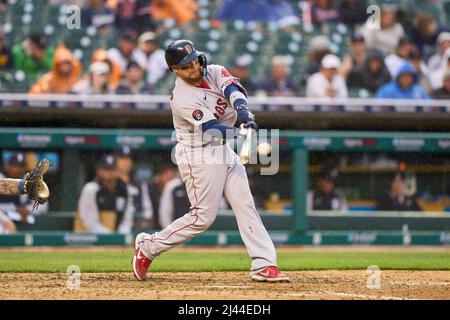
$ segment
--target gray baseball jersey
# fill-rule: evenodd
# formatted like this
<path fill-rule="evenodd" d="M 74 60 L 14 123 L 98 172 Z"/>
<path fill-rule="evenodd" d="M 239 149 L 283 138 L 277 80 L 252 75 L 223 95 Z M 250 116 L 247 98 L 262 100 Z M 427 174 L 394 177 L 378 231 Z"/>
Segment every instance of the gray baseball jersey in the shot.
<path fill-rule="evenodd" d="M 224 96 L 223 91 L 225 87 L 232 83 L 234 83 L 240 86 L 239 82 L 223 67 L 218 65 L 209 65 L 203 82 L 197 87 L 192 86 L 181 79 L 177 77 L 171 100 L 171 105 L 173 116 L 173 121 L 177 136 L 177 140 L 184 145 L 193 146 L 198 146 L 199 143 L 203 144 L 214 139 L 207 135 L 202 135 L 200 127 L 203 124 L 211 120 L 216 120 L 223 125 L 233 126 L 237 118 L 237 113 Z"/>
<path fill-rule="evenodd" d="M 251 274 L 256 273 L 268 266 L 276 266 L 276 252 L 272 241 L 264 226 L 256 209 L 249 185 L 245 169 L 239 157 L 228 144 L 213 143 L 214 139 L 210 136 L 201 132 L 200 128 L 202 124 L 214 119 L 222 124 L 233 126 L 237 118 L 237 113 L 225 97 L 223 91 L 229 84 L 234 83 L 240 86 L 239 82 L 222 66 L 216 65 L 209 65 L 202 83 L 197 87 L 191 85 L 177 77 L 171 100 L 174 126 L 177 134 L 178 143 L 175 150 L 175 155 L 181 178 L 185 184 L 191 206 L 190 211 L 182 217 L 176 220 L 163 230 L 152 235 L 145 236 L 139 244 L 144 254 L 152 260 L 161 253 L 205 231 L 213 223 L 219 210 L 220 201 L 223 195 L 230 205 L 236 217 L 241 236 L 249 254 L 252 259 Z"/>

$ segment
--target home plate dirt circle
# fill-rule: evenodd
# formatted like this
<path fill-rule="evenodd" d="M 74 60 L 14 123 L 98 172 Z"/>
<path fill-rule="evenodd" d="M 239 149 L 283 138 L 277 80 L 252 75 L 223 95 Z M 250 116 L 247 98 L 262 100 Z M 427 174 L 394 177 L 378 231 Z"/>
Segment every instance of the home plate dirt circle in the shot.
<path fill-rule="evenodd" d="M 79 288 L 69 289 L 67 285 L 67 275 L 63 273 L 0 273 L 0 299 L 148 299 L 152 300 L 163 299 L 177 300 L 181 299 L 216 300 L 239 299 L 258 300 L 281 299 L 285 300 L 304 299 L 376 299 L 380 300 L 427 299 L 450 299 L 450 271 L 417 271 L 383 270 L 379 289 L 367 289 L 367 270 L 322 270 L 320 271 L 290 271 L 286 272 L 291 278 L 291 283 L 255 283 L 250 280 L 247 272 L 199 272 L 195 273 L 175 272 L 158 272 L 150 273 L 147 281 L 141 282 L 135 280 L 132 273 L 82 273 Z"/>

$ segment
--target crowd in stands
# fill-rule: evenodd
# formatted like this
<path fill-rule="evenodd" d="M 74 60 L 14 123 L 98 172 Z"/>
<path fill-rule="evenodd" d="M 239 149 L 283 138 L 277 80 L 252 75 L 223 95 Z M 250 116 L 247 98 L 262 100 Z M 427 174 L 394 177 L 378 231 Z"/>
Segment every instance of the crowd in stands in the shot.
<path fill-rule="evenodd" d="M 308 25 L 318 29 L 328 24 L 342 24 L 346 26 L 349 42 L 347 52 L 342 54 L 337 53 L 329 36 L 324 34 L 314 35 L 308 45 L 305 72 L 298 77 L 293 77 L 296 71 L 292 69 L 292 63 L 282 55 L 273 55 L 271 62 L 271 68 L 262 81 L 255 81 L 251 74 L 252 62 L 240 55 L 233 57 L 234 63 L 228 66 L 247 87 L 250 94 L 275 96 L 348 97 L 350 89 L 364 89 L 367 96 L 383 98 L 427 99 L 431 98 L 446 99 L 450 97 L 448 85 L 450 70 L 450 34 L 444 8 L 447 1 L 422 0 L 411 6 L 411 1 L 379 1 L 380 14 L 379 29 L 367 22 L 370 15 L 366 13 L 369 2 L 362 0 L 307 0 L 299 1 L 277 0 L 216 0 L 205 2 L 214 4 L 216 9 L 209 18 L 211 29 L 229 28 L 226 22 L 240 20 L 246 24 L 257 23 L 275 23 L 278 27 L 275 32 L 282 33 L 303 32 Z M 177 28 L 190 28 L 200 17 L 201 6 L 205 1 L 183 0 L 79 0 L 75 2 L 81 6 L 81 28 L 95 26 L 98 38 L 109 34 L 111 29 L 118 30 L 117 43 L 111 47 L 99 47 L 93 54 L 89 65 L 83 65 L 64 43 L 54 46 L 49 43 L 48 36 L 37 30 L 18 43 L 8 44 L 6 34 L 0 28 L 0 73 L 7 70 L 22 71 L 25 77 L 33 82 L 28 89 L 31 94 L 51 93 L 102 94 L 107 93 L 130 94 L 159 94 L 156 84 L 168 76 L 169 72 L 164 59 L 164 44 L 159 42 L 161 36 L 169 27 L 160 21 L 173 20 Z M 68 4 L 74 1 L 49 0 L 54 5 Z M 0 11 L 8 11 L 8 1 L 1 1 Z M 196 43 L 199 50 L 207 51 L 204 43 Z"/>

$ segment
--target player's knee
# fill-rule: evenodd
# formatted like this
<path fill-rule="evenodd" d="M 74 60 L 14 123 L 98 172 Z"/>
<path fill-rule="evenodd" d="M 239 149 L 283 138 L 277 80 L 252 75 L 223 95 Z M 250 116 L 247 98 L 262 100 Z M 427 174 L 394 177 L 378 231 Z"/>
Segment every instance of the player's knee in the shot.
<path fill-rule="evenodd" d="M 214 214 L 200 213 L 202 214 L 198 214 L 198 217 L 195 223 L 195 226 L 200 229 L 205 230 L 209 228 L 213 223 L 215 220 L 216 215 Z"/>

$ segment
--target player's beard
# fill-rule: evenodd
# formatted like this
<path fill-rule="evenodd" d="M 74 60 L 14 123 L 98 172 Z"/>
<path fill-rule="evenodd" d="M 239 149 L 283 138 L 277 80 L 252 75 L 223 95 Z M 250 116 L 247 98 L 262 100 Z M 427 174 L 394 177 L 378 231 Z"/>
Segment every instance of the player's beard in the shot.
<path fill-rule="evenodd" d="M 199 70 L 194 73 L 190 74 L 186 77 L 183 78 L 184 81 L 194 86 L 198 85 L 202 82 L 203 76 L 203 68 L 200 67 L 200 70 Z"/>

